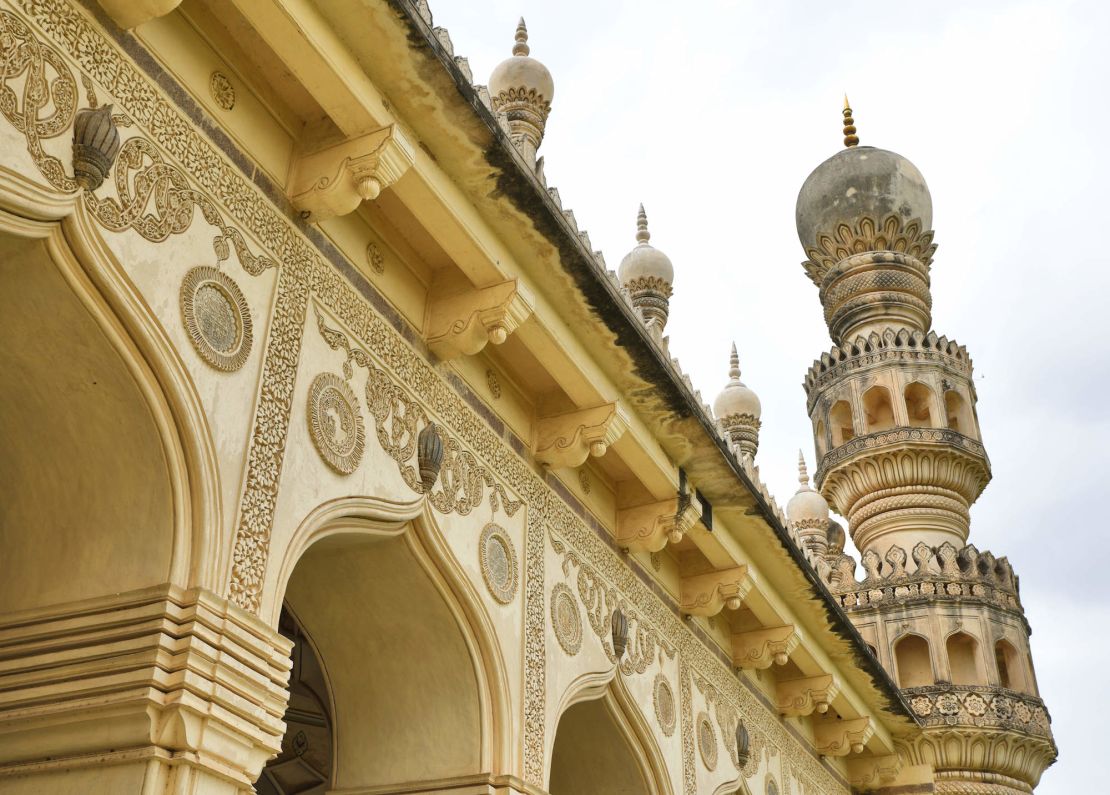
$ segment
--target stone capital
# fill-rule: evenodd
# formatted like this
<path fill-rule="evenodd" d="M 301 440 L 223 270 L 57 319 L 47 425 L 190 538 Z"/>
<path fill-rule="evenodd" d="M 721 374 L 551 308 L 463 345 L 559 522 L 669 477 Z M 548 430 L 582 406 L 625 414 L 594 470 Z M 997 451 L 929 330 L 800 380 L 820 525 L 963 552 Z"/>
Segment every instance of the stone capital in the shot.
<path fill-rule="evenodd" d="M 351 213 L 364 201 L 374 201 L 385 188 L 396 182 L 415 163 L 415 145 L 397 125 L 391 125 L 300 156 L 294 161 L 291 171 L 288 191 L 292 204 L 308 220 L 317 223 L 326 219 Z"/>
<path fill-rule="evenodd" d="M 731 568 L 682 578 L 680 608 L 683 613 L 690 615 L 713 616 L 719 613 L 726 607 L 733 610 L 739 609 L 753 584 L 747 566 L 742 565 Z"/>

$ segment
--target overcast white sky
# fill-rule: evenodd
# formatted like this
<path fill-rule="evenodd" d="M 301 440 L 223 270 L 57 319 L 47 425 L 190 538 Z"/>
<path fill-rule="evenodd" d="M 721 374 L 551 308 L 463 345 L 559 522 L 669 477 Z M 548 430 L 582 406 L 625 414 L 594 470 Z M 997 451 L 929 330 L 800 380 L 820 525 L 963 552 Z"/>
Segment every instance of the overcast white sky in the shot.
<path fill-rule="evenodd" d="M 726 381 L 729 342 L 738 342 L 745 381 L 760 394 L 764 408 L 759 464 L 766 481 L 783 505 L 796 488 L 796 450 L 802 446 L 812 466 L 813 446 L 801 381 L 811 361 L 830 345 L 816 290 L 803 274 L 793 215 L 797 191 L 811 170 L 841 146 L 841 95 L 850 94 L 861 143 L 896 150 L 917 164 L 931 186 L 938 251 L 933 267 L 934 329 L 966 345 L 974 359 L 982 429 L 995 478 L 973 510 L 971 542 L 1009 558 L 1021 580 L 1041 692 L 1052 714 L 1061 760 L 1042 778 L 1041 795 L 1096 791 L 1106 784 L 1106 659 L 1110 653 L 1110 604 L 1105 594 L 1105 450 L 1110 444 L 1110 354 L 1105 333 L 1110 274 L 1106 242 L 1109 135 L 1110 2 L 798 2 L 595 0 L 431 0 L 436 24 L 445 26 L 481 84 L 498 61 L 509 55 L 518 15 L 527 18 L 533 55 L 549 66 L 557 86 L 545 141 L 546 175 L 613 269 L 633 244 L 637 203 L 648 209 L 653 243 L 671 257 L 677 274 L 668 330 L 673 351 L 709 403 Z"/>

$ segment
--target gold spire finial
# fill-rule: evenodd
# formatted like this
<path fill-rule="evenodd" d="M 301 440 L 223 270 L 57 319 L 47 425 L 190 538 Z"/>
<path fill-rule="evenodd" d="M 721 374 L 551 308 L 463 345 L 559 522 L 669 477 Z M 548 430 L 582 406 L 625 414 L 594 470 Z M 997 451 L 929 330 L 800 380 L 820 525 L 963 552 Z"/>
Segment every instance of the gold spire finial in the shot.
<path fill-rule="evenodd" d="M 843 122 L 844 144 L 847 149 L 859 145 L 859 139 L 856 134 L 856 129 L 852 115 L 852 110 L 846 93 L 844 96 Z"/>
<path fill-rule="evenodd" d="M 526 25 L 523 17 L 520 17 L 515 34 L 515 43 L 512 51 L 514 55 L 521 56 L 525 56 L 529 55 L 530 51 L 529 45 L 527 44 L 528 36 Z"/>

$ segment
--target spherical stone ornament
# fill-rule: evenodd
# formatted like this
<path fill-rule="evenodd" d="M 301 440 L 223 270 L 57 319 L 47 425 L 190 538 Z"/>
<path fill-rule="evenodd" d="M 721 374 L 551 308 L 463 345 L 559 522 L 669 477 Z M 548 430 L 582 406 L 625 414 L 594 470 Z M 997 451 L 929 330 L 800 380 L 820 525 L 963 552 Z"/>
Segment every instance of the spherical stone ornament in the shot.
<path fill-rule="evenodd" d="M 339 474 L 348 475 L 357 470 L 364 448 L 365 434 L 362 416 L 354 393 L 343 379 L 331 373 L 320 373 L 310 385 L 307 412 L 310 435 L 317 450 L 326 463 Z"/>
<path fill-rule="evenodd" d="M 197 353 L 214 368 L 227 372 L 238 370 L 249 356 L 252 343 L 252 326 L 249 309 L 241 290 L 230 277 L 213 267 L 202 266 L 191 269 L 186 275 L 180 289 L 180 302 L 184 326 Z"/>
<path fill-rule="evenodd" d="M 710 772 L 714 771 L 718 760 L 718 749 L 715 732 L 711 720 L 705 712 L 700 712 L 697 719 L 697 728 L 698 744 L 703 763 Z"/>
<path fill-rule="evenodd" d="M 575 656 L 581 648 L 583 633 L 581 618 L 577 602 L 570 588 L 562 583 L 557 583 L 553 588 L 550 607 L 552 626 L 559 644 L 568 655 Z"/>
<path fill-rule="evenodd" d="M 674 693 L 666 678 L 661 673 L 656 675 L 653 688 L 653 698 L 656 716 L 660 728 L 665 736 L 671 737 L 675 729 L 677 720 Z"/>
<path fill-rule="evenodd" d="M 508 604 L 515 598 L 519 576 L 519 568 L 514 547 L 506 531 L 498 525 L 491 522 L 485 526 L 481 535 L 479 546 L 480 567 L 483 579 L 490 594 L 499 604 Z"/>

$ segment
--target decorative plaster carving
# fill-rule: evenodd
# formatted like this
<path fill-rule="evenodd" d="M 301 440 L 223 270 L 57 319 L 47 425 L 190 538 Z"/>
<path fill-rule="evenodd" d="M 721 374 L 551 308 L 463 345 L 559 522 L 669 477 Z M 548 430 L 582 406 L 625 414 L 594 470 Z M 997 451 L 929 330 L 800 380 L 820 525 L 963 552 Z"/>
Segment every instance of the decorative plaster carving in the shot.
<path fill-rule="evenodd" d="M 309 388 L 307 413 L 309 430 L 314 445 L 325 462 L 339 474 L 349 475 L 357 469 L 364 449 L 365 433 L 363 421 L 356 396 L 344 380 L 333 374 L 325 372 L 316 376 Z"/>
<path fill-rule="evenodd" d="M 534 455 L 539 463 L 555 468 L 580 466 L 590 456 L 599 457 L 604 455 L 610 445 L 617 441 L 624 433 L 628 424 L 627 415 L 618 403 L 607 403 L 601 405 L 541 419 L 536 423 Z"/>
<path fill-rule="evenodd" d="M 385 270 L 385 258 L 379 246 L 374 241 L 367 244 L 366 254 L 368 263 L 371 269 L 375 274 L 380 275 L 384 274 Z"/>
<path fill-rule="evenodd" d="M 826 715 L 823 719 L 814 721 L 814 746 L 818 753 L 828 756 L 846 756 L 851 753 L 860 754 L 874 733 L 874 727 L 869 717 L 846 719 Z"/>
<path fill-rule="evenodd" d="M 515 549 L 511 539 L 503 528 L 492 522 L 486 525 L 480 537 L 479 546 L 480 567 L 483 579 L 491 596 L 501 604 L 509 604 L 515 597 L 519 579 L 519 569 Z"/>
<path fill-rule="evenodd" d="M 669 542 L 677 544 L 701 517 L 702 509 L 700 502 L 683 494 L 673 498 L 617 511 L 617 526 L 616 541 L 619 546 L 638 552 L 658 552 Z"/>
<path fill-rule="evenodd" d="M 788 716 L 804 716 L 814 713 L 823 714 L 828 711 L 829 706 L 839 693 L 839 687 L 831 673 L 797 679 L 778 681 L 776 688 L 776 696 L 779 713 Z"/>
<path fill-rule="evenodd" d="M 220 108 L 226 111 L 230 111 L 234 108 L 236 100 L 236 93 L 233 85 L 228 77 L 223 73 L 219 71 L 213 71 L 210 77 L 209 84 L 210 93 L 213 99 Z"/>
<path fill-rule="evenodd" d="M 815 246 L 805 249 L 809 260 L 802 263 L 807 274 L 816 286 L 821 287 L 827 275 L 837 264 L 853 255 L 868 252 L 898 252 L 913 258 L 927 271 L 936 249 L 932 231 L 923 231 L 921 222 L 918 218 L 905 222 L 896 214 L 890 214 L 880 221 L 863 215 L 854 227 L 844 224 L 838 226 L 834 235 L 823 234 L 818 236 Z"/>
<path fill-rule="evenodd" d="M 215 268 L 201 265 L 189 271 L 183 280 L 180 290 L 180 303 L 183 323 L 194 348 L 203 360 L 215 368 L 227 372 L 238 370 L 249 356 L 252 344 L 252 323 L 249 307 L 238 285 L 228 276 Z"/>
<path fill-rule="evenodd" d="M 317 223 L 328 218 L 345 215 L 355 210 L 362 201 L 374 201 L 384 189 L 397 181 L 415 162 L 415 145 L 397 125 L 391 125 L 301 156 L 292 165 L 289 183 L 289 194 L 291 202 L 304 218 Z"/>
<path fill-rule="evenodd" d="M 655 676 L 653 687 L 653 698 L 655 713 L 659 727 L 665 736 L 669 737 L 673 735 L 677 722 L 677 709 L 673 691 L 665 676 L 661 672 Z"/>
<path fill-rule="evenodd" d="M 495 371 L 491 369 L 486 369 L 486 382 L 491 395 L 495 400 L 500 398 L 502 394 L 502 387 Z"/>
<path fill-rule="evenodd" d="M 498 284 L 434 299 L 428 305 L 426 326 L 428 333 L 426 338 L 430 349 L 441 359 L 449 359 L 478 353 L 489 343 L 500 345 L 533 313 L 533 299 L 518 286 L 517 280 L 513 279 Z"/>
<path fill-rule="evenodd" d="M 718 758 L 718 748 L 715 730 L 709 717 L 704 711 L 698 714 L 696 722 L 698 745 L 701 757 L 706 769 L 712 772 L 716 769 Z"/>
<path fill-rule="evenodd" d="M 569 587 L 562 583 L 557 583 L 552 590 L 551 601 L 551 618 L 552 626 L 559 644 L 568 655 L 574 656 L 580 651 L 583 635 L 582 624 L 577 601 Z"/>
<path fill-rule="evenodd" d="M 741 565 L 729 569 L 702 574 L 682 578 L 680 602 L 680 610 L 687 615 L 714 616 L 727 606 L 730 610 L 738 610 L 753 585 L 747 566 Z"/>
<path fill-rule="evenodd" d="M 736 666 L 745 669 L 766 669 L 773 663 L 777 665 L 785 665 L 790 655 L 800 642 L 800 637 L 793 624 L 768 628 L 732 634 L 733 661 Z"/>
<path fill-rule="evenodd" d="M 253 277 L 281 263 L 261 375 L 260 400 L 253 422 L 234 550 L 231 596 L 235 603 L 257 613 L 266 565 L 306 312 L 311 296 L 317 299 L 369 349 L 365 361 L 387 362 L 394 378 L 420 396 L 437 415 L 454 417 L 444 468 L 454 473 L 454 485 L 439 495 L 437 510 L 468 512 L 476 503 L 458 498 L 459 481 L 476 475 L 490 491 L 490 507 L 505 505 L 509 514 L 523 503 L 507 498 L 506 485 L 528 502 L 525 549 L 524 776 L 537 787 L 543 782 L 546 714 L 543 546 L 548 524 L 567 540 L 564 565 L 578 563 L 591 574 L 578 590 L 597 605 L 619 599 L 632 606 L 630 648 L 620 667 L 626 673 L 646 664 L 656 652 L 678 655 L 682 700 L 683 795 L 696 795 L 693 719 L 690 711 L 690 675 L 697 670 L 741 713 L 756 739 L 769 738 L 804 791 L 838 792 L 843 786 L 666 607 L 550 490 L 526 463 L 465 404 L 383 318 L 376 314 L 270 201 L 184 116 L 162 97 L 156 84 L 125 58 L 88 18 L 62 0 L 23 0 L 21 6 L 52 41 L 45 45 L 17 15 L 0 11 L 0 31 L 18 46 L 5 47 L 2 84 L 14 91 L 12 103 L 0 103 L 0 114 L 27 138 L 27 149 L 40 173 L 59 192 L 75 192 L 78 186 L 59 160 L 45 151 L 41 141 L 65 132 L 72 123 L 76 86 L 66 56 L 94 77 L 150 139 L 137 135 L 121 146 L 116 173 L 116 199 L 84 195 L 85 206 L 106 231 L 134 230 L 148 240 L 159 241 L 187 230 L 196 217 L 217 228 L 216 251 L 233 246 L 241 266 Z M 376 427 L 380 441 L 403 472 L 407 421 L 400 414 L 416 403 L 405 388 L 385 395 L 386 378 L 367 389 L 367 397 L 384 401 Z M 224 220 L 230 215 L 272 257 L 253 253 L 240 229 Z M 499 482 L 482 462 L 497 461 Z M 47 81 L 42 74 L 47 64 L 57 72 Z"/>

